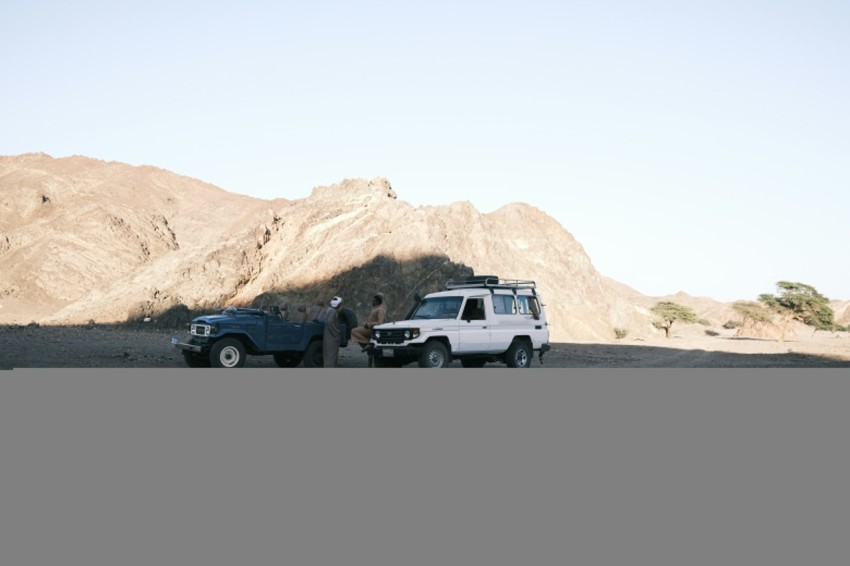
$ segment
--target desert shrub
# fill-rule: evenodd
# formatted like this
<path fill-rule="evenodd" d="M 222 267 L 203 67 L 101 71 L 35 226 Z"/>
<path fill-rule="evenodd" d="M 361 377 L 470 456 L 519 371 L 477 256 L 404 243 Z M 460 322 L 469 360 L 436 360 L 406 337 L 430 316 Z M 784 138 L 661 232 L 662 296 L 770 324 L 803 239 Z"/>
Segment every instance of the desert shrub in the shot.
<path fill-rule="evenodd" d="M 714 337 L 719 336 L 719 332 L 716 331 L 711 329 L 706 329 L 704 333 L 708 336 Z"/>
<path fill-rule="evenodd" d="M 729 329 L 729 330 L 738 328 L 742 325 L 740 321 L 728 320 L 727 322 L 723 324 L 723 328 L 725 329 Z"/>
<path fill-rule="evenodd" d="M 706 319 L 700 319 L 697 321 L 699 325 L 705 326 L 711 326 L 711 322 Z"/>
<path fill-rule="evenodd" d="M 615 327 L 614 332 L 616 339 L 621 339 L 625 338 L 628 334 L 628 330 L 623 328 L 616 328 Z"/>

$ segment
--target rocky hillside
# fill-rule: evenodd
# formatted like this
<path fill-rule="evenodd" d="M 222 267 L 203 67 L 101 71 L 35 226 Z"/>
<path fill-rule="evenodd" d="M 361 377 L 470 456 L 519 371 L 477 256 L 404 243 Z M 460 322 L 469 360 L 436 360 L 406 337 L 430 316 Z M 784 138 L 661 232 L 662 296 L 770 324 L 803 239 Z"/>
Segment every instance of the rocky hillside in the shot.
<path fill-rule="evenodd" d="M 651 299 L 598 274 L 581 245 L 556 221 L 530 204 L 512 204 L 485 215 L 466 202 L 419 208 L 399 199 L 387 179 L 347 180 L 332 186 L 315 188 L 307 199 L 270 201 L 232 194 L 214 186 L 152 167 L 138 167 L 80 157 L 55 159 L 42 153 L 0 158 L 0 323 L 70 324 L 170 317 L 177 323 L 196 311 L 232 305 L 307 304 L 339 293 L 360 316 L 367 314 L 370 294 L 385 292 L 392 317 L 399 318 L 409 309 L 413 295 L 438 289 L 450 278 L 473 273 L 536 280 L 548 309 L 553 341 L 611 339 L 614 328 L 628 328 L 632 337 L 655 332 L 650 323 Z"/>

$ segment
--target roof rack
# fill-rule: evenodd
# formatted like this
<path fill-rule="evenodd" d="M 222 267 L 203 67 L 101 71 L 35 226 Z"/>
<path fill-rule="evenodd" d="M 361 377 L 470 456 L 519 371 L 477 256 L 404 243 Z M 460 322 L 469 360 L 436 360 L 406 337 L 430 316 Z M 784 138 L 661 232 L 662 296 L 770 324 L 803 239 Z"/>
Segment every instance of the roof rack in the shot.
<path fill-rule="evenodd" d="M 502 279 L 497 276 L 491 276 L 473 276 L 462 280 L 452 281 L 446 282 L 446 290 L 466 288 L 508 288 L 512 289 L 521 288 L 536 288 L 536 283 L 531 280 L 507 279 Z"/>

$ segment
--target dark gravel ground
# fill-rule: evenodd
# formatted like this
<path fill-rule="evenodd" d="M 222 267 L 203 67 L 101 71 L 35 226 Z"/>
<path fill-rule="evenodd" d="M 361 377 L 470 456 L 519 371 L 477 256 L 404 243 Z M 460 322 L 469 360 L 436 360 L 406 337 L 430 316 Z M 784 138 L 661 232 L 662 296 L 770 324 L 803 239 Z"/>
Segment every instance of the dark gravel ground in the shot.
<path fill-rule="evenodd" d="M 651 367 L 690 368 L 805 367 L 850 368 L 850 340 L 825 337 L 821 340 L 801 343 L 721 338 L 715 338 L 598 343 L 556 343 L 544 359 L 544 368 L 630 368 Z M 0 326 L 0 369 L 25 368 L 179 368 L 186 367 L 181 353 L 170 344 L 171 337 L 182 332 L 97 325 L 73 327 L 28 325 L 24 326 Z M 339 367 L 367 367 L 367 358 L 355 344 L 340 350 Z M 249 356 L 247 368 L 277 368 L 271 356 Z M 541 367 L 539 360 L 535 357 L 532 367 Z M 489 364 L 485 367 L 505 367 L 498 364 Z M 459 361 L 451 365 L 460 368 Z"/>

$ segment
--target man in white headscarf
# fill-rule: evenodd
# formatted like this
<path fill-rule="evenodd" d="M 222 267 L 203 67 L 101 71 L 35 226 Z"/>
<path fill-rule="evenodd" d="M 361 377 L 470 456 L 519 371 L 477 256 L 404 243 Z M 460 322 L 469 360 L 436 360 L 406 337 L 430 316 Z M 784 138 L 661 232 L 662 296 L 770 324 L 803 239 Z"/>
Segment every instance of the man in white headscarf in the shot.
<path fill-rule="evenodd" d="M 331 300 L 329 304 L 331 308 L 327 309 L 324 322 L 323 347 L 323 367 L 328 368 L 333 368 L 337 367 L 337 363 L 340 345 L 340 340 L 339 309 L 342 303 L 342 299 L 338 296 L 334 296 Z"/>

